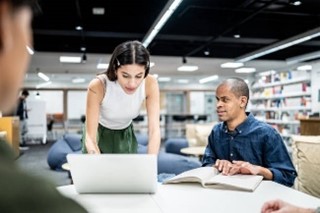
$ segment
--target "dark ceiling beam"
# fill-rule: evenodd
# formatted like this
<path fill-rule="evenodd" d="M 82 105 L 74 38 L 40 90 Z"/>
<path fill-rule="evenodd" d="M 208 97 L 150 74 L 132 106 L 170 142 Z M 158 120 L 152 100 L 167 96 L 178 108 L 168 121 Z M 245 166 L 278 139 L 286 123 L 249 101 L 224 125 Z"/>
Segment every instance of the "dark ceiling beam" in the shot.
<path fill-rule="evenodd" d="M 135 33 L 131 33 L 123 32 L 125 33 L 113 32 L 109 32 L 91 31 L 85 31 L 85 36 L 88 37 L 93 37 L 112 38 L 137 38 L 141 37 L 141 38 L 145 35 L 143 34 Z M 35 29 L 34 31 L 34 35 L 39 35 L 58 36 L 71 36 L 69 37 L 75 36 L 79 36 L 79 32 L 75 31 L 63 30 L 47 30 Z"/>
<path fill-rule="evenodd" d="M 218 38 L 223 35 L 228 33 L 229 32 L 233 30 L 250 20 L 257 15 L 261 13 L 264 9 L 268 7 L 272 4 L 278 0 L 272 0 L 261 7 L 250 15 L 245 18 L 234 25 L 229 27 L 224 31 L 218 35 L 213 37 L 209 41 L 195 49 L 186 54 L 185 56 L 191 56 L 197 53 L 205 48 L 210 44 L 216 40 Z"/>
<path fill-rule="evenodd" d="M 183 11 L 179 14 L 179 17 L 183 16 L 183 14 L 188 12 L 188 10 L 193 9 L 208 10 L 221 11 L 238 12 L 247 13 L 251 13 L 255 11 L 256 10 L 243 8 L 238 8 L 220 7 L 209 7 L 193 5 L 190 5 Z M 298 12 L 293 12 L 275 11 L 267 10 L 269 11 L 264 10 L 266 11 L 261 11 L 261 14 L 274 15 L 293 16 L 316 18 L 320 18 L 320 14 L 314 14 Z"/>

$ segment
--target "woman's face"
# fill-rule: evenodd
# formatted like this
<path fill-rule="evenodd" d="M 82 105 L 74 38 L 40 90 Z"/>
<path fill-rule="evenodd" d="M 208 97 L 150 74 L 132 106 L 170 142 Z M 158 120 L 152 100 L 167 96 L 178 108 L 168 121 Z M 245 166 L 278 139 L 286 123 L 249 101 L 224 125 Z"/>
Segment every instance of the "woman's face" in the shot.
<path fill-rule="evenodd" d="M 145 66 L 137 64 L 130 64 L 126 65 L 122 65 L 117 69 L 116 73 L 118 82 L 126 94 L 133 94 L 140 85 L 144 78 L 145 74 Z"/>

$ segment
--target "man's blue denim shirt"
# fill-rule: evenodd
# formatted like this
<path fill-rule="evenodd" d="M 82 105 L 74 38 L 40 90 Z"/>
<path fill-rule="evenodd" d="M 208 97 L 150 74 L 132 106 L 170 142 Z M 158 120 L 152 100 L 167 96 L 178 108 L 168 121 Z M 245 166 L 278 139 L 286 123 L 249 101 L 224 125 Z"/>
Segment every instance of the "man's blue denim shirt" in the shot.
<path fill-rule="evenodd" d="M 292 186 L 297 175 L 285 145 L 279 133 L 272 127 L 264 122 L 256 120 L 251 113 L 248 113 L 247 119 L 243 123 L 239 125 L 233 133 L 228 132 L 228 128 L 224 122 L 217 124 L 213 129 L 208 139 L 208 143 L 202 160 L 203 166 L 212 166 L 217 159 L 232 161 L 237 160 L 245 161 L 255 165 L 259 165 L 268 169 L 273 173 L 273 179 L 274 181 L 287 186 Z"/>

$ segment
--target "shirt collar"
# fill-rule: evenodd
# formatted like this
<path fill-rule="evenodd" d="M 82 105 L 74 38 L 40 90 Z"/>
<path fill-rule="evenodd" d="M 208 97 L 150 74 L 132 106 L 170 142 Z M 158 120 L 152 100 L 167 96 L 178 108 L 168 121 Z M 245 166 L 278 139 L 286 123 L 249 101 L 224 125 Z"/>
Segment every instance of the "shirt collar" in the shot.
<path fill-rule="evenodd" d="M 235 128 L 235 132 L 240 133 L 240 134 L 247 129 L 250 124 L 254 121 L 254 117 L 251 112 L 246 112 L 247 118 L 243 121 L 245 122 L 243 122 Z M 228 133 L 228 128 L 226 122 L 223 122 L 222 126 L 222 130 L 226 133 Z"/>

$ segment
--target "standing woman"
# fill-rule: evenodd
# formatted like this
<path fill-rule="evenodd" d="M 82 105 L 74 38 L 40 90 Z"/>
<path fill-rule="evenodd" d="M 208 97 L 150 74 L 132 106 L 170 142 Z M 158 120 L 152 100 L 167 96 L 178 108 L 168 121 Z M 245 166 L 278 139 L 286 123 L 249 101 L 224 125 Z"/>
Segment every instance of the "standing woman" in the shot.
<path fill-rule="evenodd" d="M 160 108 L 159 97 L 159 89 L 157 81 L 153 76 L 149 75 L 150 63 L 149 51 L 138 41 L 129 41 L 121 44 L 116 47 L 109 62 L 109 66 L 106 72 L 99 75 L 90 82 L 87 93 L 86 114 L 86 128 L 84 136 L 85 140 L 83 144 L 83 152 L 91 154 L 108 153 L 137 153 L 138 144 L 133 129 L 132 120 L 139 115 L 140 109 L 144 100 L 146 100 L 146 106 L 148 118 L 148 131 L 149 137 L 148 154 L 157 154 L 159 149 L 160 143 L 159 106 Z"/>

